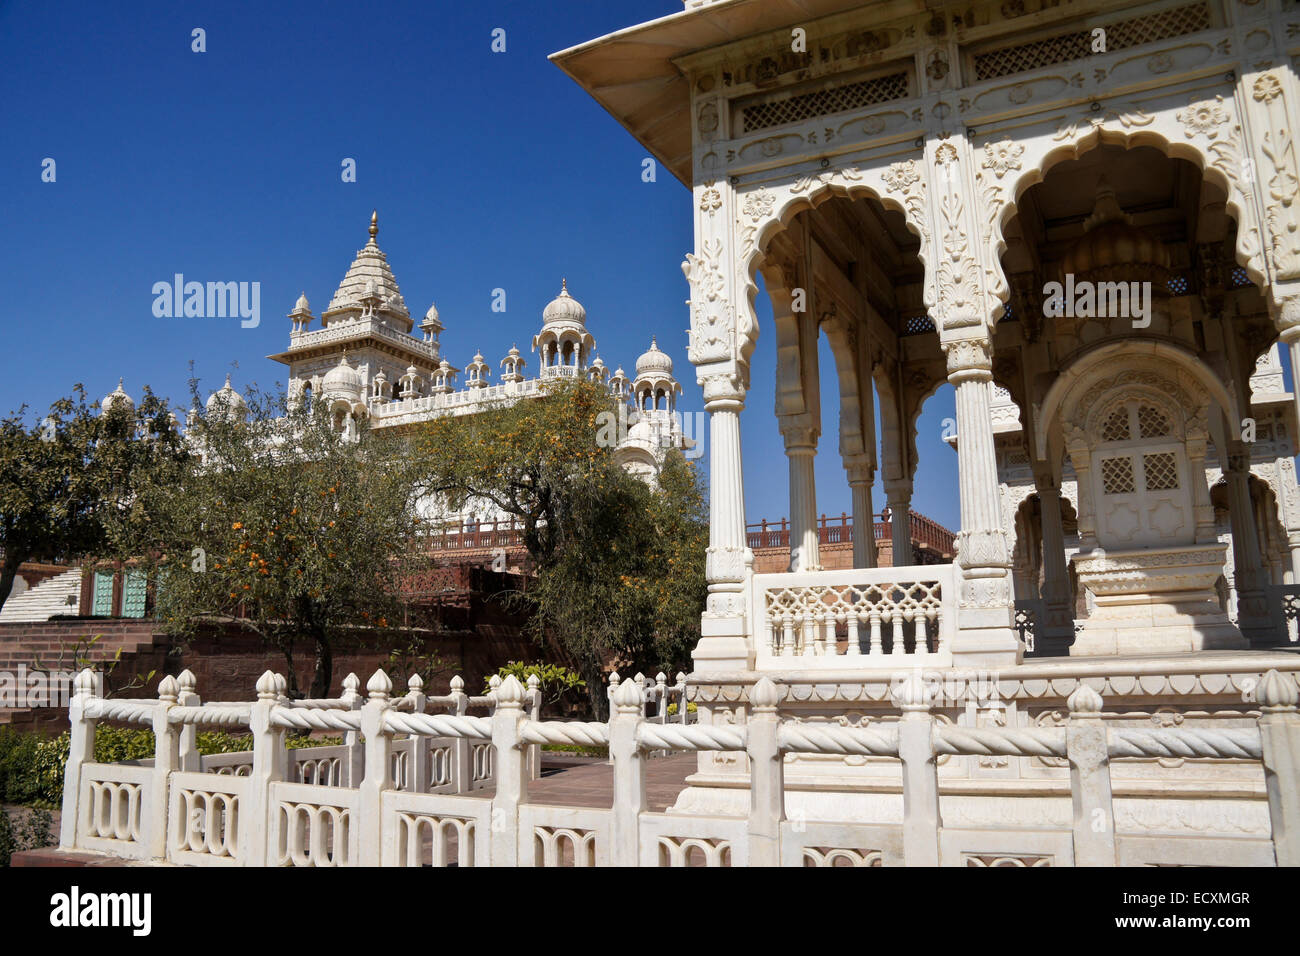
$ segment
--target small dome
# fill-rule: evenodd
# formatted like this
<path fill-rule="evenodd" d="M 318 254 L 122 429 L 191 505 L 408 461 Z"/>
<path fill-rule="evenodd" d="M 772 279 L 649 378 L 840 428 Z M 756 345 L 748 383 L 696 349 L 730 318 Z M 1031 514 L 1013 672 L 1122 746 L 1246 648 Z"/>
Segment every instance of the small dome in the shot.
<path fill-rule="evenodd" d="M 294 311 L 295 313 L 310 312 L 309 302 L 304 291 L 299 297 L 295 304 Z"/>
<path fill-rule="evenodd" d="M 440 324 L 439 313 L 435 306 L 432 302 L 424 317 L 424 323 L 429 324 Z"/>
<path fill-rule="evenodd" d="M 586 312 L 583 306 L 567 292 L 567 280 L 562 280 L 562 289 L 559 295 L 546 306 L 543 312 L 544 325 L 561 324 L 575 324 L 585 327 Z"/>
<path fill-rule="evenodd" d="M 1093 212 L 1084 223 L 1085 233 L 1065 252 L 1060 264 L 1062 275 L 1072 274 L 1081 279 L 1141 279 L 1156 280 L 1157 286 L 1167 279 L 1171 263 L 1170 254 L 1164 244 L 1141 228 L 1132 225 L 1131 218 L 1121 209 L 1114 191 L 1103 177 L 1098 184 Z"/>
<path fill-rule="evenodd" d="M 652 338 L 652 346 L 636 360 L 636 369 L 638 377 L 655 373 L 671 376 L 673 369 L 672 359 L 665 353 L 658 349 L 656 339 Z"/>
<path fill-rule="evenodd" d="M 124 390 L 123 385 L 123 379 L 120 378 L 116 389 L 104 398 L 101 403 L 101 408 L 102 412 L 106 413 L 112 408 L 121 402 L 129 412 L 133 414 L 135 410 L 135 403 Z"/>
<path fill-rule="evenodd" d="M 347 395 L 359 395 L 363 387 L 363 382 L 360 373 L 349 365 L 345 354 L 340 360 L 339 364 L 330 370 L 325 376 L 322 383 L 322 390 L 325 394 L 340 393 Z"/>
<path fill-rule="evenodd" d="M 600 368 L 602 369 L 606 367 L 603 361 L 599 356 L 597 356 L 591 366 L 592 369 Z"/>
<path fill-rule="evenodd" d="M 227 376 L 224 386 L 210 395 L 205 406 L 206 410 L 211 413 L 224 409 L 233 417 L 242 414 L 246 409 L 246 403 L 240 394 L 232 387 L 229 374 Z"/>

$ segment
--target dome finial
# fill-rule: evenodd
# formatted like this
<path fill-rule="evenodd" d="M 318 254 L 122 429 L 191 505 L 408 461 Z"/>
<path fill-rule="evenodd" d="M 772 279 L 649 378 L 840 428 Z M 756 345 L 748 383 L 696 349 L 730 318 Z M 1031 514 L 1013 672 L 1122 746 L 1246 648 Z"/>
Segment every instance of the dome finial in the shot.
<path fill-rule="evenodd" d="M 378 229 L 377 222 L 377 210 L 373 210 L 369 228 L 370 241 L 375 243 Z"/>
<path fill-rule="evenodd" d="M 562 277 L 562 294 L 567 294 L 567 278 Z"/>

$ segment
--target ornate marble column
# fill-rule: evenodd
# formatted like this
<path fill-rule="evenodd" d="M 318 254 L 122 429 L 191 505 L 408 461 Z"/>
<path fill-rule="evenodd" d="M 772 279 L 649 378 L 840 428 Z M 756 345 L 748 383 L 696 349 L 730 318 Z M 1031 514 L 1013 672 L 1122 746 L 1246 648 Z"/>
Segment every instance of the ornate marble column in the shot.
<path fill-rule="evenodd" d="M 701 640 L 692 654 L 697 671 L 745 669 L 753 667 L 754 655 L 746 638 L 745 585 L 752 566 L 752 552 L 748 549 L 745 536 L 744 498 L 739 417 L 744 405 L 745 390 L 733 375 L 707 375 L 703 380 L 705 407 L 710 416 L 710 506 L 709 544 L 706 557 L 707 603 L 701 626 Z"/>
<path fill-rule="evenodd" d="M 912 483 L 910 479 L 885 482 L 885 488 L 888 507 L 890 511 L 892 554 L 891 558 L 892 566 L 901 566 L 912 565 L 914 560 L 912 549 L 910 518 L 910 505 L 912 494 Z"/>
<path fill-rule="evenodd" d="M 846 470 L 851 491 L 853 520 L 853 568 L 873 568 L 877 566 L 877 556 L 874 535 L 874 515 L 872 501 L 873 470 L 866 461 L 846 461 Z"/>
<path fill-rule="evenodd" d="M 1218 532 L 1215 524 L 1214 509 L 1209 492 L 1209 484 L 1205 477 L 1208 446 L 1208 414 L 1203 410 L 1188 420 L 1185 430 L 1185 445 L 1193 487 L 1193 504 L 1196 524 L 1195 541 L 1199 544 L 1215 543 L 1218 539 Z"/>
<path fill-rule="evenodd" d="M 1228 487 L 1229 511 L 1233 540 L 1234 574 L 1237 596 L 1238 628 L 1253 647 L 1276 646 L 1283 639 L 1271 633 L 1265 593 L 1266 575 L 1261 552 L 1261 544 L 1249 487 L 1250 465 L 1249 455 L 1231 453 L 1225 475 Z"/>
<path fill-rule="evenodd" d="M 789 467 L 789 489 L 791 526 L 790 543 L 790 571 L 821 571 L 819 552 L 819 534 L 817 523 L 814 462 L 817 448 L 818 432 L 814 427 L 804 424 L 787 423 L 783 421 L 781 425 Z"/>
<path fill-rule="evenodd" d="M 1001 523 L 1000 495 L 990 408 L 992 393 L 991 342 L 981 335 L 942 343 L 948 362 L 948 380 L 955 387 L 961 517 L 957 559 L 962 579 L 957 634 L 953 644 L 954 664 L 982 666 L 1012 664 L 1019 660 L 1023 649 L 1015 632 L 1007 537 Z"/>
<path fill-rule="evenodd" d="M 1036 647 L 1039 652 L 1064 653 L 1073 640 L 1073 627 L 1072 598 L 1064 552 L 1064 536 L 1061 512 L 1061 495 L 1058 481 L 1050 476 L 1039 476 L 1036 481 L 1040 504 L 1042 531 L 1042 557 L 1044 576 L 1042 595 L 1045 613 L 1036 637 Z"/>

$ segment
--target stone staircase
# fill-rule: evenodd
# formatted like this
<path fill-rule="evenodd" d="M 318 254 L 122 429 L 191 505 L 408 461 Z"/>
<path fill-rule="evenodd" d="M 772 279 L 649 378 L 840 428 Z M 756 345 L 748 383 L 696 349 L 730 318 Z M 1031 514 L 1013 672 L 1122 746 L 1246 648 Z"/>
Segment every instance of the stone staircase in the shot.
<path fill-rule="evenodd" d="M 115 675 L 125 680 L 159 667 L 167 639 L 154 635 L 154 622 L 146 619 L 83 619 L 76 620 L 0 623 L 0 673 L 12 675 L 8 680 L 15 681 L 23 668 L 30 672 L 37 663 L 52 671 L 75 671 L 78 653 L 100 671 L 105 663 L 118 659 Z M 66 701 L 59 706 L 29 707 L 0 706 L 0 727 L 10 725 L 18 729 L 56 732 L 67 727 Z M 96 636 L 100 638 L 91 648 L 86 648 L 86 641 Z M 137 691 L 124 696 L 137 696 Z"/>
<path fill-rule="evenodd" d="M 8 599 L 0 610 L 0 624 L 47 621 L 55 615 L 78 614 L 82 577 L 79 567 L 50 578 Z"/>

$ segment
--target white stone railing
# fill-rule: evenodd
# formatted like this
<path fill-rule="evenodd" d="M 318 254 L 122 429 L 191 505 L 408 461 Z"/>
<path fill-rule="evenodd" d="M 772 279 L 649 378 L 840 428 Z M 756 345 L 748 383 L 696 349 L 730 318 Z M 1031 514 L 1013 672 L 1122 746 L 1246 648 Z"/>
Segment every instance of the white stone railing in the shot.
<path fill-rule="evenodd" d="M 966 727 L 941 723 L 932 712 L 932 692 L 918 674 L 905 681 L 894 696 L 898 719 L 870 727 L 780 719 L 781 688 L 765 676 L 749 689 L 745 724 L 659 724 L 643 716 L 644 694 L 634 680 L 620 683 L 608 723 L 543 721 L 527 716 L 525 688 L 512 676 L 497 686 L 492 716 L 408 713 L 394 705 L 389 677 L 379 670 L 369 680 L 364 704 L 339 716 L 358 716 L 365 747 L 363 772 L 357 786 L 329 787 L 288 781 L 282 728 L 295 709 L 281 701 L 277 675 L 264 673 L 249 715 L 254 747 L 251 774 L 237 777 L 180 770 L 175 679 L 164 680 L 159 701 L 120 709 L 94 697 L 94 673 L 80 673 L 70 711 L 72 743 L 66 774 L 61 847 L 91 849 L 126 858 L 198 865 L 625 865 L 927 865 L 972 862 L 944 846 L 970 829 L 945 830 L 940 810 L 938 757 L 998 755 L 1063 759 L 1070 765 L 1071 826 L 1039 834 L 1054 843 L 1056 864 L 1115 866 L 1120 855 L 1111 790 L 1111 759 L 1133 757 L 1262 761 L 1272 835 L 1268 863 L 1300 866 L 1300 695 L 1293 675 L 1267 671 L 1256 690 L 1261 714 L 1254 728 L 1109 729 L 1102 720 L 1102 697 L 1084 682 L 1071 693 L 1063 727 Z M 787 754 L 818 754 L 897 759 L 905 811 L 902 823 L 824 822 L 786 819 L 784 769 Z M 645 762 L 653 750 L 743 751 L 749 766 L 750 807 L 746 817 L 647 810 Z M 495 791 L 480 796 L 395 789 L 392 758 L 400 735 L 449 737 L 491 750 Z M 529 802 L 529 746 L 545 743 L 608 744 L 614 790 L 609 809 L 537 805 Z M 154 767 L 90 763 L 97 712 L 150 717 L 158 739 Z M 985 827 L 977 835 L 985 856 L 1013 858 L 1027 833 L 1010 812 L 1006 825 Z M 1188 841 L 1194 855 L 1208 852 L 1196 836 L 1169 833 L 1161 841 Z"/>
<path fill-rule="evenodd" d="M 913 666 L 943 667 L 951 663 L 951 644 L 956 624 L 957 578 L 953 563 L 923 566 L 752 575 L 751 620 L 755 622 L 756 666 L 760 669 L 788 669 L 802 666 L 855 668 Z"/>
<path fill-rule="evenodd" d="M 315 347 L 361 337 L 369 334 L 387 339 L 407 349 L 421 354 L 436 362 L 437 350 L 433 343 L 424 341 L 385 325 L 377 319 L 366 318 L 354 321 L 338 321 L 321 329 L 291 332 L 290 351 Z"/>
<path fill-rule="evenodd" d="M 552 365 L 550 366 L 543 366 L 540 371 L 540 376 L 543 379 L 558 378 L 575 378 L 579 377 L 581 371 L 577 366 L 569 365 Z"/>
<path fill-rule="evenodd" d="M 65 804 L 77 807 L 61 823 L 61 843 L 133 859 L 155 858 L 160 844 L 170 859 L 183 863 L 236 863 L 240 807 L 248 804 L 248 781 L 258 773 L 257 753 L 249 751 L 200 756 L 195 740 L 199 726 L 234 731 L 253 728 L 255 704 L 226 702 L 201 704 L 192 673 L 185 671 L 178 678 L 168 677 L 159 683 L 159 700 L 94 698 L 94 685 L 79 686 L 81 717 L 72 734 L 81 769 L 75 781 L 65 774 Z M 270 675 L 269 688 L 276 705 L 268 714 L 267 728 L 281 743 L 276 762 L 284 785 L 310 790 L 283 790 L 279 796 L 287 808 L 285 820 L 274 821 L 281 855 L 296 862 L 319 859 L 320 848 L 296 844 L 286 828 L 310 821 L 323 828 L 347 807 L 330 797 L 312 804 L 293 802 L 304 793 L 316 800 L 324 789 L 355 789 L 363 779 L 366 755 L 359 711 L 364 704 L 356 675 L 349 674 L 341 699 L 289 700 L 285 695 L 287 684 L 282 675 Z M 464 736 L 401 735 L 397 727 L 387 749 L 394 789 L 422 793 L 455 793 L 494 786 L 492 753 Z M 419 676 L 411 677 L 406 695 L 391 701 L 391 716 L 407 719 L 470 721 L 487 719 L 462 717 L 470 707 L 495 707 L 494 696 L 470 697 L 463 692 L 463 679 L 454 677 L 450 695 L 426 697 Z M 155 759 L 114 764 L 92 763 L 94 726 L 100 719 L 150 725 L 156 737 Z M 283 747 L 284 730 L 342 731 L 345 744 L 303 748 Z M 524 699 L 533 719 L 538 716 L 542 699 L 537 677 L 530 677 Z M 540 747 L 527 747 L 525 758 L 530 778 L 540 776 Z M 423 713 L 429 706 L 445 706 L 452 714 L 445 717 Z"/>
<path fill-rule="evenodd" d="M 642 717 L 652 717 L 661 724 L 671 721 L 683 724 L 691 722 L 686 695 L 686 675 L 680 671 L 676 677 L 676 683 L 672 685 L 667 684 L 667 676 L 660 671 L 652 683 L 641 673 L 636 674 L 632 680 L 642 701 L 641 710 Z M 621 678 L 614 672 L 609 679 L 607 695 L 612 704 L 616 692 L 621 685 Z M 675 703 L 678 711 L 670 717 L 669 710 Z"/>
<path fill-rule="evenodd" d="M 408 398 L 395 401 L 387 401 L 371 398 L 368 404 L 370 418 L 374 427 L 383 427 L 421 419 L 428 414 L 441 411 L 456 414 L 469 414 L 481 408 L 540 393 L 541 385 L 540 379 L 528 379 L 523 381 L 504 383 L 492 386 Z"/>

